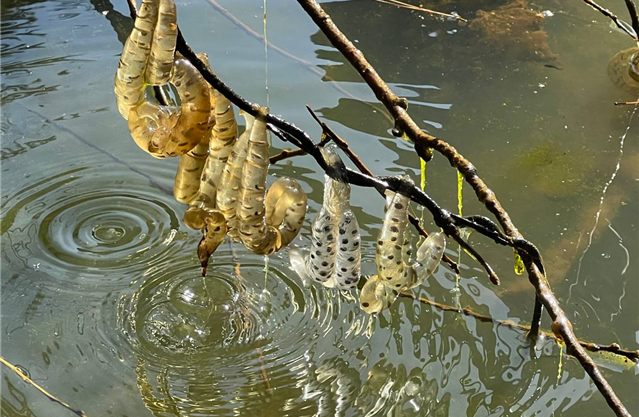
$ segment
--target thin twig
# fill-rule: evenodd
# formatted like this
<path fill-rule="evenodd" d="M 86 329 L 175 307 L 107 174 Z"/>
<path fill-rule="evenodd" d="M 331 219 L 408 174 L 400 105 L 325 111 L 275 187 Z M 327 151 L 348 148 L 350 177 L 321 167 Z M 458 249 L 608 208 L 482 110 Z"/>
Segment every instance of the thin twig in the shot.
<path fill-rule="evenodd" d="M 64 407 L 72 412 L 78 416 L 83 417 L 88 417 L 88 415 L 83 411 L 79 409 L 74 409 L 68 404 L 60 400 L 45 390 L 32 380 L 26 375 L 18 368 L 10 363 L 2 357 L 0 357 L 0 363 L 1 363 L 11 370 L 23 380 L 23 381 L 32 386 L 44 395 L 51 401 L 56 403 Z"/>
<path fill-rule="evenodd" d="M 273 164 L 286 159 L 291 158 L 296 156 L 307 155 L 307 152 L 302 149 L 292 150 L 285 150 L 287 149 L 283 150 L 279 153 L 273 156 L 271 156 L 269 160 L 271 164 Z"/>
<path fill-rule="evenodd" d="M 622 105 L 635 105 L 639 104 L 639 101 L 628 101 L 624 102 L 616 102 L 613 104 L 617 106 Z"/>
<path fill-rule="evenodd" d="M 134 21 L 135 19 L 136 18 L 132 16 L 137 16 L 137 5 L 135 0 L 126 0 L 129 9 L 129 13 L 132 17 Z"/>
<path fill-rule="evenodd" d="M 609 10 L 601 6 L 592 0 L 582 0 L 586 3 L 599 12 L 613 21 L 617 27 L 634 39 L 635 41 L 639 41 L 637 29 L 634 29 L 635 34 L 626 26 L 626 24 L 613 13 Z M 636 16 L 636 7 L 635 9 L 635 18 Z M 626 4 L 628 4 L 628 0 L 626 0 Z M 633 26 L 634 28 L 634 21 Z"/>
<path fill-rule="evenodd" d="M 535 296 L 534 308 L 531 323 L 531 327 L 529 332 L 527 336 L 534 339 L 538 338 L 542 319 L 543 309 L 543 305 L 539 299 L 539 297 Z"/>
<path fill-rule="evenodd" d="M 467 22 L 467 20 L 456 14 L 451 14 L 437 11 L 413 5 L 396 0 L 374 0 L 381 3 L 395 6 L 401 8 L 410 9 L 408 10 L 418 11 L 434 15 L 448 17 L 463 22 Z"/>
<path fill-rule="evenodd" d="M 293 54 L 276 45 L 269 41 L 268 48 L 273 50 L 283 56 L 299 64 L 305 69 L 318 76 L 324 81 L 329 82 L 329 85 L 343 94 L 366 105 L 382 115 L 392 124 L 394 120 L 386 111 L 382 106 L 359 99 L 339 85 L 337 81 L 332 78 L 325 72 L 321 70 L 315 65 L 307 60 Z M 221 5 L 215 0 L 207 0 L 210 5 L 232 23 L 241 29 L 250 36 L 264 43 L 264 36 L 247 25 Z"/>
<path fill-rule="evenodd" d="M 433 148 L 446 157 L 449 161 L 464 177 L 474 190 L 480 202 L 484 204 L 489 211 L 495 215 L 518 251 L 526 267 L 530 281 L 537 291 L 537 296 L 548 312 L 553 321 L 552 326 L 553 332 L 564 340 L 567 346 L 567 352 L 576 358 L 591 378 L 613 411 L 619 416 L 631 416 L 625 408 L 594 362 L 581 346 L 572 330 L 572 326 L 548 285 L 538 250 L 529 242 L 524 239 L 493 193 L 478 175 L 476 168 L 449 144 L 422 131 L 407 112 L 408 100 L 399 98 L 387 85 L 358 49 L 343 34 L 328 15 L 315 0 L 297 0 L 302 7 L 331 42 L 360 74 L 379 100 L 384 104 L 396 121 L 394 132 L 398 136 L 404 133 L 415 143 L 417 151 L 427 148 Z"/>
<path fill-rule="evenodd" d="M 472 308 L 468 306 L 462 309 L 458 307 L 436 302 L 416 295 L 411 292 L 401 292 L 400 296 L 417 300 L 422 303 L 432 306 L 443 311 L 459 313 L 472 317 L 482 322 L 488 322 L 503 325 L 513 329 L 523 330 L 527 333 L 532 333 L 532 326 L 515 322 L 511 320 L 497 319 L 490 316 L 475 312 Z M 579 340 L 579 344 L 586 349 L 592 352 L 609 352 L 623 357 L 635 363 L 639 362 L 639 350 L 633 351 L 621 348 L 616 342 L 609 345 L 601 345 L 591 342 Z M 557 336 L 550 331 L 540 330 L 541 334 L 550 339 L 557 340 Z"/>
<path fill-rule="evenodd" d="M 631 24 L 635 33 L 636 37 L 639 37 L 639 15 L 636 4 L 635 4 L 633 0 L 625 0 L 626 5 L 631 19 Z"/>

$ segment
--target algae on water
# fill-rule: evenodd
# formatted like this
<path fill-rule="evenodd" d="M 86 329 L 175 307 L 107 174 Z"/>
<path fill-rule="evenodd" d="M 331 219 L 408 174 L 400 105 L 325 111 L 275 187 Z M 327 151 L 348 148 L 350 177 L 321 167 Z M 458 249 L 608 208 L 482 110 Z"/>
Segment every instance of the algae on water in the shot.
<path fill-rule="evenodd" d="M 588 176 L 593 170 L 595 160 L 594 155 L 583 150 L 566 150 L 553 141 L 547 140 L 515 156 L 513 169 L 517 170 L 518 177 L 538 191 L 548 197 L 555 198 L 566 198 L 593 192 L 592 179 Z"/>

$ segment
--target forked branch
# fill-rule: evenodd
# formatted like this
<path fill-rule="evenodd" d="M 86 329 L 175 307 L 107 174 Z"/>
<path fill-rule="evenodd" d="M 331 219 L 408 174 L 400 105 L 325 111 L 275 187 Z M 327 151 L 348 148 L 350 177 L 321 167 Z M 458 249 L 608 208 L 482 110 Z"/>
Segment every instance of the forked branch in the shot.
<path fill-rule="evenodd" d="M 468 227 L 489 238 L 498 244 L 516 247 L 514 242 L 498 230 L 495 224 L 485 217 L 475 216 L 464 218 L 441 208 L 429 195 L 415 186 L 397 177 L 382 177 L 372 176 L 348 169 L 342 173 L 333 172 L 332 167 L 327 164 L 320 150 L 320 146 L 314 142 L 308 134 L 293 124 L 273 114 L 267 114 L 266 118 L 269 130 L 282 140 L 290 143 L 313 157 L 324 172 L 333 177 L 346 178 L 349 183 L 353 185 L 397 192 L 401 190 L 414 202 L 427 208 L 432 214 L 435 224 L 443 230 L 448 236 L 452 238 L 472 257 L 477 260 L 487 273 L 494 284 L 499 285 L 499 279 L 496 273 L 477 251 L 464 239 L 460 228 Z M 259 104 L 250 102 L 239 95 L 225 83 L 201 61 L 186 42 L 179 29 L 176 50 L 183 56 L 190 61 L 208 83 L 226 97 L 239 108 L 249 114 L 257 116 L 261 108 Z M 532 244 L 528 243 L 524 245 L 531 251 L 531 257 L 543 268 L 539 254 Z M 137 16 L 136 6 L 134 0 L 128 0 L 129 8 L 133 19 Z"/>
<path fill-rule="evenodd" d="M 397 137 L 405 134 L 415 145 L 415 149 L 420 156 L 425 155 L 427 149 L 432 148 L 447 158 L 453 167 L 463 174 L 465 181 L 470 184 L 479 200 L 496 217 L 524 262 L 531 284 L 535 287 L 539 303 L 547 309 L 552 320 L 552 331 L 566 343 L 568 353 L 575 357 L 590 376 L 609 405 L 618 416 L 631 416 L 595 364 L 579 343 L 573 331 L 571 324 L 548 285 L 540 258 L 536 259 L 531 255 L 539 253 L 531 243 L 525 240 L 495 196 L 479 176 L 474 166 L 453 147 L 445 141 L 434 137 L 422 131 L 407 112 L 407 100 L 399 97 L 392 91 L 364 56 L 340 30 L 330 17 L 315 0 L 298 0 L 298 2 L 329 40 L 358 72 L 378 98 L 396 120 L 393 132 Z M 540 310 L 536 308 L 536 313 L 541 314 Z"/>
<path fill-rule="evenodd" d="M 407 100 L 395 95 L 364 57 L 344 35 L 315 0 L 297 0 L 300 4 L 336 48 L 340 51 L 359 73 L 395 120 L 394 134 L 398 136 L 405 134 L 414 143 L 416 151 L 422 158 L 431 147 L 446 157 L 472 187 L 478 198 L 497 219 L 506 233 L 502 233 L 491 220 L 481 216 L 462 218 L 443 209 L 423 191 L 396 177 L 377 177 L 348 169 L 342 173 L 333 172 L 333 168 L 324 160 L 319 147 L 303 130 L 279 117 L 269 113 L 266 117 L 269 129 L 282 140 L 287 141 L 310 155 L 328 175 L 335 178 L 344 174 L 352 185 L 375 188 L 380 191 L 389 190 L 394 192 L 405 190 L 412 201 L 427 208 L 431 212 L 436 225 L 442 228 L 446 234 L 454 239 L 482 265 L 494 283 L 498 283 L 497 275 L 490 267 L 462 237 L 460 227 L 470 227 L 497 243 L 515 248 L 523 259 L 530 281 L 536 289 L 538 300 L 547 308 L 552 321 L 552 332 L 566 343 L 568 353 L 576 357 L 594 382 L 610 406 L 618 416 L 631 416 L 625 408 L 590 357 L 579 343 L 566 316 L 548 285 L 539 251 L 532 243 L 524 239 L 493 193 L 478 175 L 475 167 L 449 144 L 422 131 L 407 112 Z M 223 82 L 198 58 L 179 31 L 176 50 L 192 63 L 208 83 L 241 109 L 252 115 L 257 115 L 261 107 L 244 99 Z M 136 17 L 134 0 L 128 0 L 132 18 Z"/>
<path fill-rule="evenodd" d="M 627 24 L 623 21 L 615 14 L 609 10 L 601 6 L 593 0 L 582 0 L 594 9 L 610 19 L 621 30 L 635 40 L 639 42 L 639 18 L 637 15 L 637 10 L 636 6 L 632 0 L 625 0 L 631 19 L 632 30 L 628 28 Z"/>

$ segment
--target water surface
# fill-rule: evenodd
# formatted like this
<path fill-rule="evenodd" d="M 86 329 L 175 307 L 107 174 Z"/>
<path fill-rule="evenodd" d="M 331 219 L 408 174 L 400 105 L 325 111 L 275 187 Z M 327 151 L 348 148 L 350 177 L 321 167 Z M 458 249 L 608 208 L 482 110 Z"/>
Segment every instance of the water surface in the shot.
<path fill-rule="evenodd" d="M 25 369 L 33 380 L 55 395 L 92 416 L 312 416 L 493 416 L 612 415 L 606 404 L 576 360 L 564 356 L 560 374 L 559 346 L 549 340 L 530 347 L 522 332 L 442 311 L 402 298 L 390 310 L 373 319 L 360 311 L 355 296 L 306 285 L 289 269 L 285 250 L 266 261 L 237 245 L 221 245 L 207 278 L 200 278 L 195 248 L 200 236 L 180 223 L 185 207 L 172 199 L 172 183 L 177 161 L 152 159 L 137 148 L 114 104 L 113 78 L 122 44 L 131 27 L 125 1 L 14 1 L 2 1 L 2 356 Z M 637 99 L 635 95 L 615 89 L 605 74 L 609 58 L 631 45 L 628 38 L 579 1 L 563 4 L 550 0 L 530 4 L 537 11 L 550 11 L 543 23 L 554 58 L 534 56 L 483 42 L 470 27 L 433 19 L 371 1 L 357 0 L 322 4 L 399 95 L 409 98 L 411 115 L 429 132 L 448 140 L 473 162 L 525 236 L 537 243 L 545 257 L 551 284 L 580 338 L 637 350 L 638 239 L 639 117 L 633 107 L 614 107 L 614 101 Z M 419 180 L 419 162 L 408 144 L 392 137 L 389 124 L 373 95 L 295 3 L 268 2 L 268 40 L 312 64 L 313 71 L 271 50 L 268 55 L 269 106 L 317 138 L 319 131 L 303 106 L 310 105 L 343 137 L 378 175 L 408 174 Z M 446 304 L 467 306 L 494 317 L 529 323 L 534 294 L 525 276 L 514 275 L 512 252 L 473 235 L 470 239 L 501 275 L 502 287 L 492 286 L 478 265 L 463 255 L 459 292 L 455 292 L 455 273 L 442 266 L 418 295 Z M 214 70 L 242 96 L 266 103 L 265 47 L 204 2 L 178 1 L 180 25 L 194 50 L 208 52 Z M 2 416 L 69 416 L 71 412 L 52 403 L 9 372 L 2 373 Z M 362 228 L 364 273 L 374 273 L 374 242 L 381 222 L 382 202 L 367 190 L 353 189 L 352 202 Z M 309 157 L 301 157 L 272 166 L 272 174 L 294 176 L 309 195 L 309 219 L 321 205 L 323 176 Z M 426 191 L 451 212 L 457 209 L 456 172 L 437 154 L 428 168 Z M 629 369 L 599 358 L 603 372 L 631 412 L 638 413 L 636 367 Z M 222 1 L 222 5 L 257 32 L 262 32 L 263 1 Z M 476 7 L 460 0 L 436 5 L 472 18 Z M 464 188 L 464 214 L 486 214 L 469 191 Z M 622 3 L 601 2 L 621 15 Z M 309 220 L 297 244 L 308 243 Z M 482 8 L 498 7 L 500 2 L 482 1 Z M 428 230 L 435 230 L 428 212 L 424 216 Z M 448 255 L 457 257 L 457 246 L 450 244 Z M 619 162 L 615 180 L 606 187 Z"/>

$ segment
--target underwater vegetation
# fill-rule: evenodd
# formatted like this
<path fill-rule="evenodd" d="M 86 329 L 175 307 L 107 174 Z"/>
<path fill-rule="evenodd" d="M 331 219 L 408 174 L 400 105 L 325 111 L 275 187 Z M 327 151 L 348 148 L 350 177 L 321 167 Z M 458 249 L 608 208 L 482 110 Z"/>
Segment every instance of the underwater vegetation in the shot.
<path fill-rule="evenodd" d="M 537 191 L 550 198 L 567 198 L 579 195 L 590 194 L 597 191 L 598 187 L 592 185 L 593 175 L 596 159 L 591 152 L 564 148 L 554 140 L 545 140 L 540 144 L 519 153 L 513 158 L 511 172 L 512 177 L 529 184 Z"/>
<path fill-rule="evenodd" d="M 547 41 L 548 34 L 543 30 L 543 14 L 532 11 L 527 0 L 516 0 L 510 3 L 500 6 L 493 10 L 478 10 L 476 16 L 469 24 L 469 28 L 477 32 L 481 42 L 496 50 L 501 50 L 520 59 L 529 60 L 536 60 L 549 63 L 556 61 L 557 55 L 550 50 Z"/>

